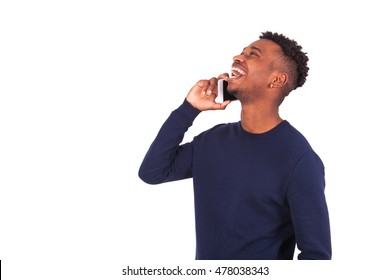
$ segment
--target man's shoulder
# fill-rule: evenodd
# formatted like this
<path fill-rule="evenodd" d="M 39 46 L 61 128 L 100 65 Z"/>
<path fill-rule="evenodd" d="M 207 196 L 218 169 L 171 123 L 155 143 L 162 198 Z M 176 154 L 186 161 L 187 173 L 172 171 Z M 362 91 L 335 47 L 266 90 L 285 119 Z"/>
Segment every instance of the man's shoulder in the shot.
<path fill-rule="evenodd" d="M 238 122 L 235 122 L 231 123 L 222 123 L 215 125 L 212 127 L 204 131 L 197 136 L 195 137 L 198 139 L 202 139 L 212 137 L 219 137 L 217 136 L 223 137 L 228 135 L 229 134 L 234 133 L 237 127 Z"/>
<path fill-rule="evenodd" d="M 301 131 L 296 128 L 287 121 L 285 121 L 286 123 L 284 132 L 288 135 L 289 138 L 294 144 L 299 145 L 310 147 L 310 144 L 306 137 L 301 132 Z"/>

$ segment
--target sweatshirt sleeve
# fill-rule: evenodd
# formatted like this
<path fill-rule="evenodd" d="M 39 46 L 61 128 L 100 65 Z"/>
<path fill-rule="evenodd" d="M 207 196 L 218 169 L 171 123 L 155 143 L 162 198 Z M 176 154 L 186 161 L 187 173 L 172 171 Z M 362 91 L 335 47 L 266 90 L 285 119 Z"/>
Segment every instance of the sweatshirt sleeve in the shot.
<path fill-rule="evenodd" d="M 324 260 L 331 259 L 332 252 L 331 247 L 331 241 L 329 217 L 327 205 L 324 191 L 325 187 L 324 168 L 322 161 L 313 151 L 308 151 L 297 163 L 292 174 L 288 188 L 287 197 L 295 230 L 297 245 L 298 249 L 301 251 L 297 258 L 301 260 L 318 259 Z"/>
<path fill-rule="evenodd" d="M 145 182 L 149 184 L 156 184 L 193 177 L 192 176 L 192 143 L 180 145 L 186 132 L 200 112 L 200 111 L 191 106 L 185 99 L 180 107 L 173 111 L 165 122 L 151 145 L 144 158 L 139 170 L 139 177 Z"/>

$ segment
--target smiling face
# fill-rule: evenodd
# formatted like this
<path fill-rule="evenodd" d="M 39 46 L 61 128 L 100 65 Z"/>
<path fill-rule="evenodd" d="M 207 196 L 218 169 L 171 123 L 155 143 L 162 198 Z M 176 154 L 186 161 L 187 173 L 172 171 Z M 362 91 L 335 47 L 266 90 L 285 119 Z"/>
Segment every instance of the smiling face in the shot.
<path fill-rule="evenodd" d="M 246 101 L 255 100 L 263 97 L 264 93 L 279 73 L 280 55 L 281 50 L 280 46 L 270 40 L 261 39 L 254 42 L 245 48 L 241 54 L 234 57 L 231 71 L 231 75 L 228 79 L 228 91 L 237 97 L 241 102 Z"/>

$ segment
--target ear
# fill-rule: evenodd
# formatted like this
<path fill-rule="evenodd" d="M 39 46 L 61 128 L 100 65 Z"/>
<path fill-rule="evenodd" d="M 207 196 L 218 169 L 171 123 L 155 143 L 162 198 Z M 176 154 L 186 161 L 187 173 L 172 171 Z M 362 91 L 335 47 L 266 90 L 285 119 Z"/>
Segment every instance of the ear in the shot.
<path fill-rule="evenodd" d="M 277 74 L 276 74 L 272 80 L 271 84 L 270 85 L 271 88 L 280 88 L 284 86 L 287 83 L 288 79 L 288 75 L 285 73 L 281 72 Z"/>

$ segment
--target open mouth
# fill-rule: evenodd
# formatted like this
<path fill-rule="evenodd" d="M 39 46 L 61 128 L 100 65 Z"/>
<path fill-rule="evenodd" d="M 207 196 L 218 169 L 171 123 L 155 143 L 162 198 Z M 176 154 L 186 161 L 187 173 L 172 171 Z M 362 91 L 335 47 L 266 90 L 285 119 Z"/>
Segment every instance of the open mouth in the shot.
<path fill-rule="evenodd" d="M 231 77 L 229 78 L 234 79 L 238 79 L 246 75 L 246 71 L 245 71 L 242 69 L 236 66 L 233 66 L 231 70 Z"/>

